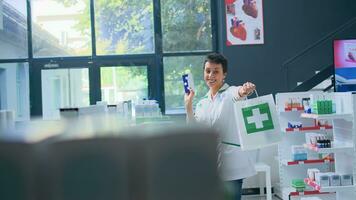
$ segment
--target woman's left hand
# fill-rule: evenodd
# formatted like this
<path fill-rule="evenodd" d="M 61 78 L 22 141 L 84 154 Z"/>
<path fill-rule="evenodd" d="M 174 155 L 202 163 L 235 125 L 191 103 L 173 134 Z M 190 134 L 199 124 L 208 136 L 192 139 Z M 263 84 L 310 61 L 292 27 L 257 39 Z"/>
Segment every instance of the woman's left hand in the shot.
<path fill-rule="evenodd" d="M 242 97 L 244 97 L 250 95 L 256 88 L 255 84 L 254 84 L 250 82 L 247 82 L 243 84 L 242 87 L 241 86 L 238 92 L 239 92 L 239 96 Z"/>

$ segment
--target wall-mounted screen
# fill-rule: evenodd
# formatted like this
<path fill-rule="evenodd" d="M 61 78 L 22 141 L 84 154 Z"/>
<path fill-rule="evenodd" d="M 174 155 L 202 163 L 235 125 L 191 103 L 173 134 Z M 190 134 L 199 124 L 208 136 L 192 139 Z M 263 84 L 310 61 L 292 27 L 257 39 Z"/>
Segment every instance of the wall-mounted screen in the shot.
<path fill-rule="evenodd" d="M 356 39 L 349 39 L 347 40 L 335 40 L 333 45 L 334 53 L 335 80 L 335 91 L 339 92 L 343 92 L 350 91 L 356 92 Z"/>

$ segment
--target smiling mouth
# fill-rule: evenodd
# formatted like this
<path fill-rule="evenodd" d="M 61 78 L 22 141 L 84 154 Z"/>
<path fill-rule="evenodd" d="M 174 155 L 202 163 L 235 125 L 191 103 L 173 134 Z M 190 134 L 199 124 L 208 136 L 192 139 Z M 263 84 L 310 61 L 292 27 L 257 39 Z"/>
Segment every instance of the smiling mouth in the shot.
<path fill-rule="evenodd" d="M 215 80 L 209 80 L 208 83 L 211 84 L 215 83 L 217 81 Z"/>

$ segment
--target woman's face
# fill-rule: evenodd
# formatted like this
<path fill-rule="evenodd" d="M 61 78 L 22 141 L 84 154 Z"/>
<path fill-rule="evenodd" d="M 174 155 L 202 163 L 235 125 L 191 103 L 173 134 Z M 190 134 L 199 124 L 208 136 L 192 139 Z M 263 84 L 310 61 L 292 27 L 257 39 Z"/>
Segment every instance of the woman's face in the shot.
<path fill-rule="evenodd" d="M 223 73 L 223 69 L 221 64 L 217 64 L 208 62 L 205 63 L 204 72 L 204 79 L 207 85 L 210 89 L 210 90 L 215 91 L 215 92 L 219 90 L 222 85 L 223 85 L 225 76 L 226 74 Z"/>

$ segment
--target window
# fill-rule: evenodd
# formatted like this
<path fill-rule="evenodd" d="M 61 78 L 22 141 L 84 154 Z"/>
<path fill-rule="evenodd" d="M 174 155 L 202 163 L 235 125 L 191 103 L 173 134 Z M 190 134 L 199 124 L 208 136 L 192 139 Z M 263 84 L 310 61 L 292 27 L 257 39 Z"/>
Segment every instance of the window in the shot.
<path fill-rule="evenodd" d="M 32 30 L 33 52 L 34 57 L 50 57 L 73 56 L 91 55 L 91 42 L 89 4 L 89 0 L 77 0 L 73 1 L 61 0 L 31 0 L 32 14 Z"/>
<path fill-rule="evenodd" d="M 26 4 L 26 0 L 0 0 L 0 59 L 19 59 L 28 57 L 27 38 L 27 19 Z"/>
<path fill-rule="evenodd" d="M 11 108 L 16 109 L 19 118 L 28 116 L 29 102 L 25 88 L 30 84 L 31 88 L 42 88 L 30 93 L 32 116 L 42 115 L 46 118 L 54 119 L 59 115 L 58 108 L 86 106 L 97 101 L 106 101 L 111 104 L 125 100 L 136 100 L 144 98 L 157 100 L 163 112 L 175 113 L 184 111 L 183 102 L 183 91 L 181 77 L 183 73 L 190 71 L 194 74 L 197 95 L 197 99 L 207 92 L 201 72 L 203 59 L 206 54 L 215 50 L 215 35 L 213 31 L 211 12 L 217 2 L 210 0 L 29 0 L 0 0 L 0 77 L 8 77 L 9 70 L 15 70 L 11 77 L 15 82 L 11 89 L 16 95 L 16 100 L 20 95 L 25 102 L 14 101 L 15 105 Z M 1 84 L 0 106 L 7 106 L 9 94 L 3 91 L 11 86 L 5 84 Z M 27 29 L 29 22 L 32 30 Z M 27 18 L 32 20 L 27 23 Z M 22 80 L 24 76 L 28 78 Z M 31 65 L 22 63 L 27 62 Z M 31 12 L 27 13 L 30 8 Z"/>
<path fill-rule="evenodd" d="M 28 120 L 30 117 L 29 88 L 29 69 L 27 63 L 8 63 L 6 64 L 0 64 L 0 94 L 1 92 L 0 101 L 0 109 L 10 110 L 14 112 L 15 121 Z"/>
<path fill-rule="evenodd" d="M 208 51 L 212 51 L 212 38 L 211 25 L 210 4 L 211 0 L 161 0 L 162 31 L 163 37 L 163 52 L 185 52 Z"/>
<path fill-rule="evenodd" d="M 131 100 L 136 101 L 140 99 L 147 98 L 148 96 L 148 89 L 147 70 L 147 66 L 122 67 L 119 66 L 115 67 L 101 67 L 101 88 L 102 100 L 107 102 L 110 104 L 114 104 L 120 101 Z"/>
<path fill-rule="evenodd" d="M 96 0 L 95 5 L 96 39 L 97 53 L 98 55 L 115 54 L 131 54 L 154 53 L 154 37 L 153 14 L 153 0 L 119 0 L 115 1 L 105 0 Z"/>
<path fill-rule="evenodd" d="M 206 94 L 208 90 L 203 79 L 203 61 L 207 53 L 213 51 L 213 42 L 211 20 L 211 0 L 161 0 L 161 11 L 162 35 L 164 76 L 165 100 L 165 105 L 166 113 L 170 114 L 179 113 L 185 113 L 184 104 L 184 92 L 182 80 L 182 75 L 188 72 L 192 73 L 194 77 L 196 95 L 193 104 L 194 106 L 200 98 Z M 191 53 L 194 55 L 189 55 Z"/>
<path fill-rule="evenodd" d="M 203 66 L 204 56 L 184 56 L 180 57 L 168 57 L 164 58 L 164 70 L 165 78 L 164 76 L 165 95 L 166 113 L 171 114 L 184 112 L 184 92 L 182 79 L 182 75 L 189 72 L 193 74 L 196 94 L 193 104 L 195 105 L 199 99 L 205 95 L 208 90 L 203 79 Z"/>
<path fill-rule="evenodd" d="M 89 88 L 88 73 L 88 69 L 85 68 L 81 69 L 60 69 L 42 70 L 42 99 L 43 119 L 59 119 L 59 108 L 75 108 L 89 105 Z"/>

